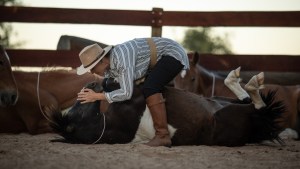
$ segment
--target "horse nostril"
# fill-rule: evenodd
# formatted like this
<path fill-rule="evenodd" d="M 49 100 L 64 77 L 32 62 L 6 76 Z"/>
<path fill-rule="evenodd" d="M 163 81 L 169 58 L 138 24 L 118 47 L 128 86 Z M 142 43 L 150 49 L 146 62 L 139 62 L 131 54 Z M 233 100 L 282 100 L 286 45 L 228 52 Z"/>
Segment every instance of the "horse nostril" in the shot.
<path fill-rule="evenodd" d="M 0 101 L 2 106 L 6 107 L 6 106 L 10 105 L 10 103 L 6 94 L 1 94 L 1 96 L 0 97 L 1 97 Z"/>
<path fill-rule="evenodd" d="M 5 98 L 4 95 L 1 95 L 0 98 L 1 96 L 0 100 L 3 104 L 5 102 Z"/>
<path fill-rule="evenodd" d="M 9 106 L 10 105 L 14 105 L 16 103 L 17 95 L 14 93 L 1 93 L 0 98 L 1 105 Z"/>
<path fill-rule="evenodd" d="M 16 102 L 17 96 L 16 94 L 12 94 L 11 97 L 11 102 L 14 103 Z"/>

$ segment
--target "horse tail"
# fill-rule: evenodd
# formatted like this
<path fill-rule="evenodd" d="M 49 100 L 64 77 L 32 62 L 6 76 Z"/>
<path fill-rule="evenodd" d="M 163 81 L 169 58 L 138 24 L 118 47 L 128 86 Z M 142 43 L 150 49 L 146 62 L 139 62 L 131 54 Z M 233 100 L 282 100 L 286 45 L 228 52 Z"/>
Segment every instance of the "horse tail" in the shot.
<path fill-rule="evenodd" d="M 279 133 L 283 131 L 283 127 L 279 124 L 283 121 L 280 121 L 281 118 L 286 109 L 282 101 L 274 101 L 276 91 L 270 91 L 265 95 L 261 93 L 260 94 L 261 96 L 266 105 L 266 106 L 256 111 L 250 115 L 250 117 L 252 124 L 251 133 L 249 139 L 249 143 L 257 143 L 266 140 L 274 141 L 275 140 L 279 142 L 280 144 L 284 144 L 283 140 L 279 137 Z"/>
<path fill-rule="evenodd" d="M 235 104 L 231 104 L 226 106 L 215 113 L 214 116 L 215 122 L 213 134 L 213 144 L 217 145 L 230 146 L 241 146 L 247 143 L 259 143 L 265 140 L 270 140 L 272 141 L 277 140 L 281 144 L 285 143 L 280 139 L 279 134 L 284 129 L 280 125 L 280 120 L 285 109 L 282 102 L 275 102 L 274 99 L 276 91 L 272 91 L 265 95 L 261 94 L 263 100 L 267 106 L 260 109 L 256 109 L 253 104 L 249 104 L 248 100 L 243 101 Z"/>

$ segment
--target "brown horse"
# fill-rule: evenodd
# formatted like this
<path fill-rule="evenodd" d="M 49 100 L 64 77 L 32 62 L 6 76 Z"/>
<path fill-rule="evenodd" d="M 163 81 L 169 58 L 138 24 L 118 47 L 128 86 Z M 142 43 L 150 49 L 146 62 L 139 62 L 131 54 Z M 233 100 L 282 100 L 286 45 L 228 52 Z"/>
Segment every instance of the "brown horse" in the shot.
<path fill-rule="evenodd" d="M 16 104 L 16 103 L 18 99 L 18 91 L 15 78 L 14 78 L 11 67 L 10 60 L 6 52 L 2 46 L 0 44 L 0 79 L 1 77 L 0 84 L 0 107 L 5 107 L 10 106 Z"/>
<path fill-rule="evenodd" d="M 192 58 L 190 58 L 190 70 L 183 72 L 174 79 L 174 86 L 177 88 L 182 89 L 202 95 L 207 97 L 218 96 L 232 97 L 236 97 L 227 87 L 224 83 L 225 78 L 211 72 L 207 70 L 198 64 L 199 54 L 196 52 Z M 286 128 L 291 128 L 295 130 L 300 134 L 300 121 L 299 117 L 300 107 L 300 85 L 289 86 L 285 86 L 270 84 L 266 84 L 265 87 L 261 90 L 265 95 L 269 90 L 277 91 L 276 94 L 275 100 L 282 100 L 286 106 L 286 110 L 284 114 L 284 124 L 281 124 Z M 239 74 L 239 69 L 235 71 Z M 242 86 L 245 84 L 241 84 Z"/>
<path fill-rule="evenodd" d="M 170 87 L 168 87 L 162 92 L 166 100 L 166 106 L 168 117 L 168 126 L 172 140 L 172 145 L 198 145 L 202 144 L 209 145 L 240 146 L 249 143 L 257 143 L 263 140 L 271 140 L 276 139 L 280 141 L 278 134 L 282 129 L 277 124 L 277 119 L 280 118 L 283 108 L 280 102 L 272 102 L 274 95 L 270 94 L 263 98 L 257 93 L 251 94 L 247 97 L 239 99 L 221 98 L 212 99 L 203 97 L 192 93 Z M 110 144 L 119 143 L 142 142 L 151 139 L 154 135 L 154 130 L 150 113 L 146 105 L 145 100 L 141 91 L 141 86 L 136 86 L 131 99 L 126 101 L 109 104 L 105 111 L 99 111 L 99 107 L 102 108 L 102 101 L 98 101 L 82 104 L 78 101 L 69 112 L 63 114 L 59 111 L 51 109 L 47 109 L 53 114 L 53 129 L 64 137 L 63 141 L 75 143 L 82 143 L 86 144 L 95 143 L 106 143 Z M 105 80 L 103 87 L 100 83 L 91 83 L 86 86 L 96 92 L 116 90 L 119 87 L 111 87 L 109 80 Z M 247 88 L 249 92 L 258 90 L 255 85 Z M 244 89 L 242 92 L 248 93 Z M 253 102 L 251 104 L 250 96 Z"/>
<path fill-rule="evenodd" d="M 39 73 L 37 72 L 30 72 L 14 71 L 13 74 L 16 80 L 18 87 L 19 99 L 15 105 L 3 108 L 0 108 L 0 133 L 13 133 L 28 132 L 31 134 L 38 134 L 48 132 L 53 132 L 49 126 L 49 122 L 46 118 L 50 115 L 44 114 L 44 107 L 51 106 L 63 110 L 69 108 L 76 102 L 77 94 L 87 83 L 95 80 L 95 76 L 88 74 L 79 77 L 75 71 L 57 70 L 52 70 L 50 71 L 43 71 Z"/>

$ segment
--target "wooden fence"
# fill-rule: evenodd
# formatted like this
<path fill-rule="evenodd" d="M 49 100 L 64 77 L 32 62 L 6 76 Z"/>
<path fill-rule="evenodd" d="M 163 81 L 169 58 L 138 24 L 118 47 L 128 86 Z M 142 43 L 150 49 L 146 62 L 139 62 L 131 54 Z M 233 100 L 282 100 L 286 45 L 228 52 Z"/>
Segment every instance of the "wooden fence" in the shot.
<path fill-rule="evenodd" d="M 25 7 L 12 7 L 0 6 L 0 22 L 15 22 L 38 23 L 56 23 L 91 24 L 125 25 L 144 26 L 150 26 L 152 29 L 152 36 L 162 36 L 162 32 L 163 26 L 186 26 L 193 27 L 197 26 L 210 27 L 226 26 L 243 27 L 300 27 L 300 11 L 257 12 L 244 12 L 240 11 L 230 12 L 191 12 L 165 11 L 160 8 L 154 8 L 150 11 L 132 10 L 114 10 L 92 9 L 47 8 Z M 300 72 L 300 56 L 280 55 L 225 55 L 201 54 L 201 65 L 212 70 L 229 70 L 241 65 L 244 70 L 251 70 L 286 72 Z M 35 49 L 28 50 L 20 49 L 8 49 L 7 51 L 11 59 L 12 64 L 16 66 L 58 66 L 75 67 L 79 65 L 79 59 L 73 57 L 78 55 L 78 51 L 35 50 Z"/>

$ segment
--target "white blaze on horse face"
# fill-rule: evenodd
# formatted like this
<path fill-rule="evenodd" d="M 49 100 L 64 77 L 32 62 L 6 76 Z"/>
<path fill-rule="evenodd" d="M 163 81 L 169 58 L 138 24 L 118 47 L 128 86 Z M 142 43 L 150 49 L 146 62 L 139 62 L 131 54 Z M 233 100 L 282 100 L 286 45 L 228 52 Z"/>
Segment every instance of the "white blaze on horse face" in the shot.
<path fill-rule="evenodd" d="M 187 71 L 186 70 L 182 70 L 180 74 L 181 78 L 185 78 Z"/>
<path fill-rule="evenodd" d="M 139 126 L 136 133 L 135 137 L 132 141 L 131 143 L 138 143 L 150 141 L 155 135 L 155 130 L 153 124 L 152 117 L 150 113 L 150 111 L 146 105 L 146 108 L 142 117 L 141 118 Z M 172 126 L 168 124 L 168 128 L 171 138 L 173 137 L 177 129 L 176 129 Z"/>

